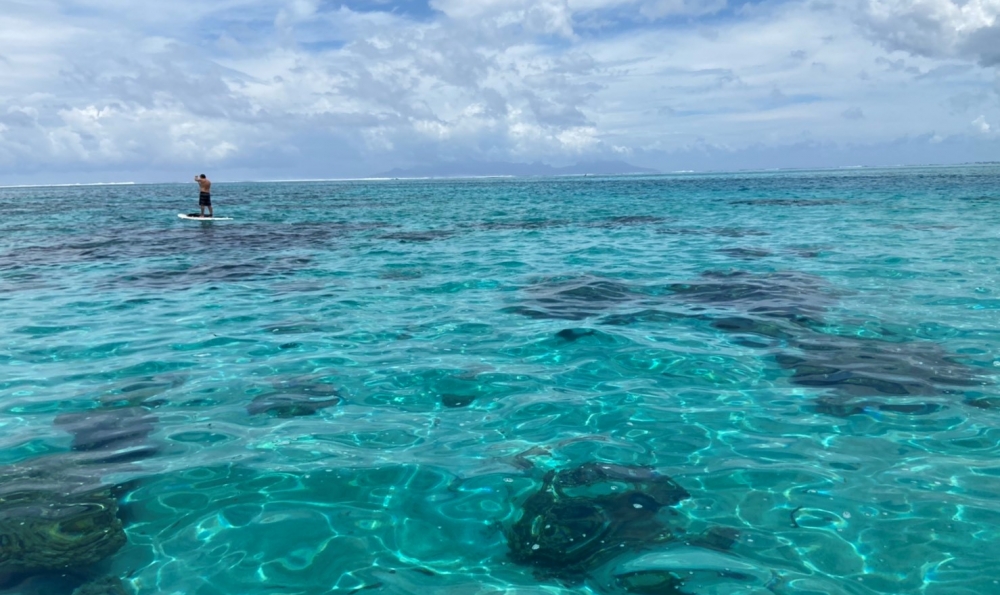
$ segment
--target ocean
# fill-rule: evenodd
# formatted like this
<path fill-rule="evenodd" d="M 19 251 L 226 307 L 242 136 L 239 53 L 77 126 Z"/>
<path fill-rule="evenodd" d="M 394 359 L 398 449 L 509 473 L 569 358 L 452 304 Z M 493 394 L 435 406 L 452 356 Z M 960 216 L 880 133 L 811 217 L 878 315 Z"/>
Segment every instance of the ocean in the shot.
<path fill-rule="evenodd" d="M 1000 355 L 1000 166 L 644 176 L 214 184 L 216 222 L 182 221 L 176 214 L 197 211 L 197 186 L 185 184 L 0 189 L 0 592 L 24 595 L 205 595 L 340 594 L 977 595 L 1000 592 Z"/>

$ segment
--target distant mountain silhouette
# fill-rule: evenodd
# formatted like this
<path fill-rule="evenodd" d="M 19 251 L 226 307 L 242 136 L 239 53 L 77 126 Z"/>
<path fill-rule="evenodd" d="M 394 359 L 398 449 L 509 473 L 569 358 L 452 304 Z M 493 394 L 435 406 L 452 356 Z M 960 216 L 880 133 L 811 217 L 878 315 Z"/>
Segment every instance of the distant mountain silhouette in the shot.
<path fill-rule="evenodd" d="M 373 177 L 388 178 L 460 177 L 497 176 L 510 176 L 529 177 L 533 176 L 590 175 L 651 174 L 660 173 L 656 170 L 640 167 L 619 161 L 603 161 L 579 163 L 573 166 L 555 167 L 538 162 L 529 164 L 505 162 L 472 162 L 444 163 L 408 168 L 397 168 L 377 174 Z"/>

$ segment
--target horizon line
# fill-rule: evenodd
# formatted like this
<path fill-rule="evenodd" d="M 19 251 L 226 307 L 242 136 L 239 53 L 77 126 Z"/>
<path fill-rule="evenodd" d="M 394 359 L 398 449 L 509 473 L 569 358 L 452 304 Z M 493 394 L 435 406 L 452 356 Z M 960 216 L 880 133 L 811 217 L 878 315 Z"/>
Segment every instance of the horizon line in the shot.
<path fill-rule="evenodd" d="M 533 175 L 511 174 L 463 175 L 439 175 L 404 177 L 369 176 L 357 177 L 268 179 L 226 180 L 218 180 L 212 183 L 222 184 L 347 182 L 356 181 L 414 181 L 437 180 L 486 179 L 575 178 L 588 177 L 613 177 L 636 176 L 644 177 L 690 175 L 749 173 L 759 173 L 825 171 L 854 171 L 864 169 L 944 168 L 953 167 L 983 167 L 1000 165 L 1000 161 L 980 161 L 948 164 L 932 163 L 922 164 L 870 165 L 848 165 L 801 168 L 797 167 L 756 169 L 710 170 L 685 170 L 640 172 L 609 174 L 588 173 L 572 174 L 543 174 Z M 120 182 L 87 182 L 22 184 L 0 185 L 0 189 L 16 189 L 107 186 L 158 185 L 186 185 L 192 182 L 171 181 L 151 182 L 118 181 Z"/>
<path fill-rule="evenodd" d="M 66 187 L 89 186 L 118 186 L 137 185 L 137 182 L 128 181 L 124 182 L 104 182 L 72 183 L 52 183 L 32 184 L 0 185 L 0 189 L 40 188 L 51 187 Z"/>

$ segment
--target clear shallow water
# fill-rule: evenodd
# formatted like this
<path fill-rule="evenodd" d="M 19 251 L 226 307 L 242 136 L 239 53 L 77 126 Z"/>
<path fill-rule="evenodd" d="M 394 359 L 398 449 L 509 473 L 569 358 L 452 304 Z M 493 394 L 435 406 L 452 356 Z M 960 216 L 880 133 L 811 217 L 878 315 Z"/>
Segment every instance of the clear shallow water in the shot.
<path fill-rule="evenodd" d="M 83 547 L 103 561 L 86 565 L 92 574 L 122 577 L 130 591 L 153 594 L 439 593 L 976 594 L 998 591 L 1000 546 L 1000 402 L 999 169 L 984 167 L 627 178 L 247 184 L 216 184 L 216 212 L 235 221 L 210 223 L 178 220 L 175 213 L 195 210 L 195 185 L 0 189 L 0 460 L 3 496 L 74 514 L 100 486 L 120 486 L 91 506 L 115 511 L 127 538 L 123 545 Z M 25 547 L 0 552 L 0 593 L 70 593 L 84 579 L 26 563 Z M 46 515 L 0 503 L 0 530 L 28 544 L 16 523 Z M 579 541 L 596 514 L 602 539 L 582 556 Z M 664 502 L 669 477 L 686 493 Z"/>

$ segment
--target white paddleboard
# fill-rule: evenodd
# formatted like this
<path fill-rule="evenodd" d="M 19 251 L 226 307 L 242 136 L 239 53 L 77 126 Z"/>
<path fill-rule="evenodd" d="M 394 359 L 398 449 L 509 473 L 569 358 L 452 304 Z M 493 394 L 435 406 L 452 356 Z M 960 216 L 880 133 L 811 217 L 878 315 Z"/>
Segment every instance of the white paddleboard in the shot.
<path fill-rule="evenodd" d="M 232 218 L 226 217 L 203 217 L 196 213 L 192 214 L 184 214 L 182 213 L 177 216 L 182 219 L 192 220 L 209 221 L 223 221 L 232 220 Z"/>

